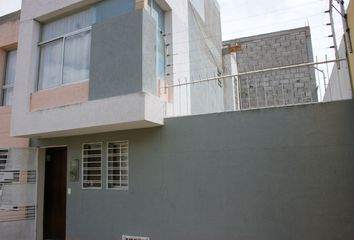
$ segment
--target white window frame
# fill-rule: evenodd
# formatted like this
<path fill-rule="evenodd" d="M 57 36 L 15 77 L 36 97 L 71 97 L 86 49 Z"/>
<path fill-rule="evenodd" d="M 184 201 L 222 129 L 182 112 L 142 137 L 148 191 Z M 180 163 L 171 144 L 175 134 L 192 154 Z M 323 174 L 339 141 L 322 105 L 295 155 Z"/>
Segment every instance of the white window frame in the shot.
<path fill-rule="evenodd" d="M 129 151 L 129 141 L 127 140 L 122 140 L 120 141 L 107 141 L 106 146 L 106 189 L 109 190 L 124 191 L 128 191 L 129 189 Z M 109 188 L 109 172 L 108 174 L 109 168 L 109 144 L 111 143 L 122 143 L 127 144 L 127 170 L 128 174 L 127 179 L 127 186 L 122 186 L 113 188 Z"/>
<path fill-rule="evenodd" d="M 93 142 L 89 143 L 83 143 L 82 145 L 82 149 L 81 166 L 81 189 L 84 190 L 98 190 L 102 189 L 103 181 L 103 167 L 102 169 L 103 163 L 103 142 Z M 101 164 L 100 166 L 101 176 L 100 183 L 101 181 L 100 187 L 84 187 L 84 149 L 84 145 L 93 145 L 95 144 L 100 145 L 101 154 Z"/>
<path fill-rule="evenodd" d="M 67 38 L 70 37 L 86 32 L 90 32 L 91 34 L 92 26 L 90 26 L 65 34 L 61 35 L 57 37 L 44 41 L 38 43 L 38 47 L 40 48 L 40 51 L 42 51 L 42 47 L 55 41 L 62 40 L 62 50 L 61 59 L 60 84 L 53 88 L 69 85 L 76 84 L 80 82 L 86 81 L 89 79 L 81 79 L 75 82 L 67 83 L 64 84 L 64 73 L 63 75 L 64 68 L 65 48 L 65 43 Z M 36 89 L 38 91 L 49 90 L 47 89 L 41 89 L 39 88 L 40 82 L 40 71 L 41 65 L 40 67 L 41 57 L 41 53 L 39 57 L 38 72 L 38 77 Z"/>
<path fill-rule="evenodd" d="M 5 91 L 9 90 L 10 89 L 14 90 L 14 83 L 5 85 L 6 73 L 8 61 L 8 56 L 9 52 L 13 51 L 17 51 L 17 48 L 13 48 L 15 49 L 10 49 L 6 51 L 6 55 L 4 69 L 4 74 L 2 78 L 3 78 L 2 82 L 0 98 L 0 106 L 8 106 L 6 105 L 5 104 Z"/>
<path fill-rule="evenodd" d="M 1 96 L 2 100 L 1 98 L 1 106 L 11 106 L 11 104 L 9 105 L 5 105 L 5 92 L 8 90 L 14 89 L 14 84 L 12 84 L 4 85 L 6 84 L 2 85 L 1 92 L 2 90 Z"/>
<path fill-rule="evenodd" d="M 168 68 L 167 70 L 168 64 L 168 59 L 167 54 L 168 56 L 168 51 L 165 34 L 166 34 L 166 13 L 167 11 L 163 8 L 162 8 L 160 4 L 155 1 L 157 0 L 149 0 L 148 3 L 148 7 L 149 7 L 148 11 L 150 16 L 153 17 L 152 12 L 155 7 L 156 4 L 163 13 L 164 17 L 164 29 L 160 29 L 159 23 L 156 20 L 156 26 L 161 35 L 164 42 L 165 53 L 164 60 L 164 74 L 163 79 L 159 79 L 157 80 L 163 81 L 167 81 L 167 76 Z M 156 38 L 155 49 L 155 54 L 158 54 L 158 49 L 157 40 Z M 156 67 L 155 72 L 156 70 L 156 75 L 160 75 L 159 74 L 157 70 L 159 69 L 157 68 L 159 63 L 156 60 Z"/>

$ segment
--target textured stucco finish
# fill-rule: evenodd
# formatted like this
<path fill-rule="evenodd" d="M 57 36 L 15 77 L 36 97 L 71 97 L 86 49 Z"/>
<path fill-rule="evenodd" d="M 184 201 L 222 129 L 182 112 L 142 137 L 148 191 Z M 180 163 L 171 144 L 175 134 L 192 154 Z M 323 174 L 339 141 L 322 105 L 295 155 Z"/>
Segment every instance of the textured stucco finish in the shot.
<path fill-rule="evenodd" d="M 131 13 L 112 18 L 102 23 L 94 24 L 92 28 L 90 76 L 89 95 L 90 100 L 100 99 L 114 96 L 118 96 L 142 91 L 157 95 L 157 82 L 155 72 L 155 42 L 156 28 L 155 23 L 151 16 L 144 10 L 138 10 Z"/>
<path fill-rule="evenodd" d="M 31 95 L 30 106 L 30 111 L 35 111 L 48 109 L 75 104 L 82 103 L 88 101 L 88 92 L 89 84 L 88 80 L 83 82 L 77 83 L 64 86 L 52 89 L 44 90 L 36 92 Z"/>
<path fill-rule="evenodd" d="M 282 240 L 286 239 L 307 240 L 352 240 L 354 236 L 354 216 L 351 212 L 354 207 L 353 179 L 354 163 L 354 126 L 353 101 L 345 101 L 330 103 L 250 111 L 236 112 L 167 119 L 164 127 L 152 128 L 64 138 L 49 139 L 36 142 L 34 146 L 68 145 L 68 160 L 81 158 L 81 143 L 102 141 L 105 148 L 107 141 L 129 140 L 129 191 L 87 190 L 81 190 L 79 182 L 67 182 L 73 193 L 67 197 L 67 239 L 74 240 L 120 239 L 123 234 L 130 235 L 146 236 L 156 240 L 199 239 L 207 240 L 221 239 Z M 103 172 L 106 168 L 105 160 L 103 160 Z M 104 149 L 103 159 L 107 156 Z"/>
<path fill-rule="evenodd" d="M 112 18 L 118 16 L 125 14 L 130 13 L 135 11 L 135 5 L 134 0 L 104 0 L 99 3 L 95 5 L 94 5 L 93 9 L 95 13 L 95 22 L 98 23 L 103 22 Z"/>

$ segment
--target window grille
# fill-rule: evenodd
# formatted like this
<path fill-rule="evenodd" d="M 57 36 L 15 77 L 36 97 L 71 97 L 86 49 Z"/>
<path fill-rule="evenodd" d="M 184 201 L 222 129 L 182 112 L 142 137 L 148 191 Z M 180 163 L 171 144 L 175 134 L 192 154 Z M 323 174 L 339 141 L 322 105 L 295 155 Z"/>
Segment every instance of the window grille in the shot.
<path fill-rule="evenodd" d="M 8 150 L 6 149 L 0 149 L 0 170 L 4 170 L 5 169 L 8 157 Z"/>
<path fill-rule="evenodd" d="M 21 204 L 16 201 L 16 196 L 21 193 L 20 191 L 27 189 L 31 189 L 30 185 L 36 184 L 36 164 L 37 149 L 25 148 L 11 148 L 9 149 L 0 149 L 0 223 L 7 222 L 29 220 L 34 220 L 36 216 L 36 210 L 34 192 L 27 194 L 26 200 L 27 198 L 26 204 Z M 15 185 L 20 184 L 21 185 L 20 189 L 11 185 Z M 4 186 L 8 186 L 5 189 Z"/>
<path fill-rule="evenodd" d="M 121 141 L 117 142 L 108 142 L 107 145 L 107 189 L 126 190 L 128 189 L 128 181 L 129 177 L 128 174 L 129 170 L 128 161 L 128 141 Z"/>
<path fill-rule="evenodd" d="M 90 143 L 86 144 L 83 144 L 82 153 L 82 188 L 85 189 L 100 189 L 102 186 L 102 143 Z"/>

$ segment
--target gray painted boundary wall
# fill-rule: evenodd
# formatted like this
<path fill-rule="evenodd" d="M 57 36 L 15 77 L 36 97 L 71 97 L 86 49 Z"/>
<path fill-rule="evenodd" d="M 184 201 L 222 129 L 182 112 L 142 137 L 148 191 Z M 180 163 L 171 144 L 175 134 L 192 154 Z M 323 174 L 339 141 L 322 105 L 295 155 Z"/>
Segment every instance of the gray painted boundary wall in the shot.
<path fill-rule="evenodd" d="M 238 112 L 234 112 L 167 119 L 164 127 L 37 141 L 35 145 L 68 145 L 69 159 L 81 158 L 81 144 L 87 142 L 129 140 L 129 191 L 81 190 L 79 183 L 69 183 L 73 193 L 68 196 L 67 223 L 67 239 L 84 240 L 105 240 L 120 239 L 123 234 L 130 235 L 147 236 L 154 240 L 163 240 L 198 239 L 202 240 L 227 239 L 258 240 L 354 240 L 354 176 L 354 101 L 343 101 L 330 103 Z"/>
<path fill-rule="evenodd" d="M 89 91 L 89 99 L 94 100 L 144 91 L 156 95 L 157 89 L 155 70 L 155 50 L 156 28 L 155 22 L 149 14 L 144 10 L 138 10 L 132 13 L 128 13 L 94 25 L 92 27 L 91 54 L 91 63 Z"/>

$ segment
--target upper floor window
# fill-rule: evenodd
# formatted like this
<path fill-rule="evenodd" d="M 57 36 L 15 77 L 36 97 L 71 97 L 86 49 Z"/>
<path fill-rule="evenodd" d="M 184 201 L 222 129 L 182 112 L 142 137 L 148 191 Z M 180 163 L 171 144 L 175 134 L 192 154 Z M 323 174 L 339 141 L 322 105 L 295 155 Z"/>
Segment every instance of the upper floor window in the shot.
<path fill-rule="evenodd" d="M 16 60 L 17 50 L 11 50 L 13 51 L 8 51 L 6 57 L 5 76 L 2 88 L 2 105 L 4 106 L 8 106 L 12 104 L 12 99 L 14 83 L 15 78 Z"/>
<path fill-rule="evenodd" d="M 165 13 L 163 9 L 157 4 L 155 0 L 149 0 L 148 2 L 150 9 L 150 15 L 152 16 L 156 23 L 156 71 L 157 79 L 162 80 L 164 80 L 166 75 L 166 52 L 165 31 Z"/>
<path fill-rule="evenodd" d="M 71 83 L 90 79 L 89 78 L 90 52 L 91 36 L 91 17 L 89 9 L 60 19 L 43 25 L 40 45 L 40 56 L 39 73 L 38 90 L 48 89 Z"/>

